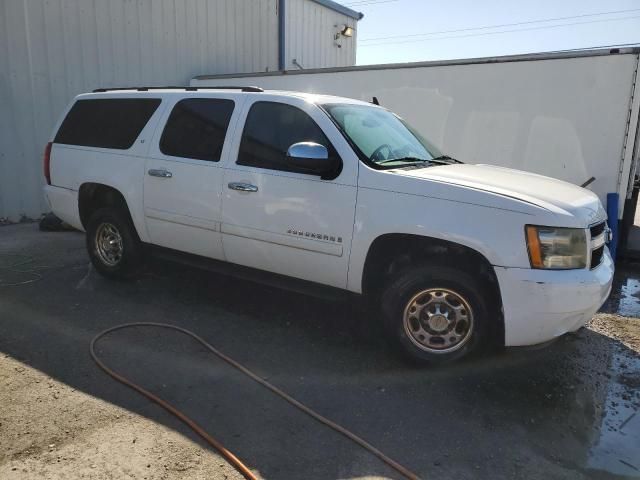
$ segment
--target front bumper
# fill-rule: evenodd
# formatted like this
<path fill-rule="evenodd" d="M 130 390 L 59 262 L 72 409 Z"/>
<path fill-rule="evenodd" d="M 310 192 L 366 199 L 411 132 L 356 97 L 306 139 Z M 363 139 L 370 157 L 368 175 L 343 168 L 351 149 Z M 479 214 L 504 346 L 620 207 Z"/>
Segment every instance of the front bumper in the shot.
<path fill-rule="evenodd" d="M 499 282 L 504 310 L 505 334 L 505 346 L 516 346 L 533 345 L 546 342 L 566 333 L 577 330 L 588 322 L 603 304 L 611 292 L 614 270 L 614 265 L 607 247 L 603 259 L 599 266 L 592 270 L 543 270 L 516 268 L 494 267 Z"/>

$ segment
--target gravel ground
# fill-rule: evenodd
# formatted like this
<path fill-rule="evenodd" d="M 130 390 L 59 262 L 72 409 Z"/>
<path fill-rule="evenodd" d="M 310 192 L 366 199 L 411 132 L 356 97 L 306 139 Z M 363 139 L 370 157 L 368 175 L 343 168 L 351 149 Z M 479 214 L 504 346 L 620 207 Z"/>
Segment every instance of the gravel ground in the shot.
<path fill-rule="evenodd" d="M 395 358 L 381 339 L 379 330 L 345 304 L 323 301 L 194 270 L 154 263 L 137 282 L 122 283 L 105 281 L 89 267 L 80 233 L 40 233 L 34 224 L 0 227 L 0 479 L 10 479 L 243 478 L 214 451 L 208 448 L 174 418 L 100 372 L 87 353 L 90 339 L 101 330 L 121 323 L 146 320 L 172 323 L 192 330 L 305 403 L 351 429 L 425 478 L 552 478 L 640 478 L 640 340 L 640 274 L 631 268 L 619 269 L 612 297 L 587 327 L 542 349 L 518 349 L 438 369 L 411 369 Z M 366 452 L 298 412 L 188 340 L 171 333 L 138 329 L 113 333 L 97 347 L 105 361 L 187 412 L 247 463 L 261 479 L 383 479 L 400 477 Z"/>
<path fill-rule="evenodd" d="M 149 421 L 141 416 L 79 391 L 13 359 L 6 354 L 0 363 L 0 402 L 3 406 L 0 427 L 0 479 L 32 478 L 47 479 L 93 478 L 98 479 L 122 479 L 129 478 L 154 479 L 211 478 L 210 471 L 216 471 L 216 478 L 227 479 L 243 478 L 215 453 L 203 450 L 200 446 L 166 426 Z"/>

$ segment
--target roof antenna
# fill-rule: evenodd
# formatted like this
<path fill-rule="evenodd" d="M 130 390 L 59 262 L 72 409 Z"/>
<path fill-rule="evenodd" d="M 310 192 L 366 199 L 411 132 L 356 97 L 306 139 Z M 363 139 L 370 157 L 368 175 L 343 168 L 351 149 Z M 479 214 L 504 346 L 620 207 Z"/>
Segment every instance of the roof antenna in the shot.
<path fill-rule="evenodd" d="M 586 180 L 583 184 L 579 185 L 583 188 L 585 188 L 588 186 L 596 180 L 596 177 L 591 176 L 587 181 Z"/>
<path fill-rule="evenodd" d="M 372 101 L 371 103 L 375 105 L 378 105 L 379 107 L 380 104 L 377 97 L 375 96 L 373 96 Z"/>

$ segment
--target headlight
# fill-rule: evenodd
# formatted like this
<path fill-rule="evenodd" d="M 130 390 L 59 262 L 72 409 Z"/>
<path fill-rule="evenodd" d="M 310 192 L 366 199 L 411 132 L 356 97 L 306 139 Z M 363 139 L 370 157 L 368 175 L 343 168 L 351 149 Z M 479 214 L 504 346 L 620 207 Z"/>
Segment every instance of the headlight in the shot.
<path fill-rule="evenodd" d="M 587 246 L 586 229 L 548 227 L 527 225 L 525 228 L 527 244 L 531 266 L 538 269 L 578 269 L 587 267 Z"/>

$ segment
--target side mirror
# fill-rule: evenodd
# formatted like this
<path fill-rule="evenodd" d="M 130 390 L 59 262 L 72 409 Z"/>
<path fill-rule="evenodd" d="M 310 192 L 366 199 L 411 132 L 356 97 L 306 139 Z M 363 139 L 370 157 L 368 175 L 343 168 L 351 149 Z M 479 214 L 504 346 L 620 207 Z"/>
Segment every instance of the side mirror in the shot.
<path fill-rule="evenodd" d="M 323 177 L 327 174 L 334 171 L 336 168 L 335 160 L 330 158 L 326 147 L 317 143 L 311 142 L 300 142 L 292 145 L 288 148 L 287 155 L 287 163 L 295 170 L 304 173 L 319 175 Z"/>

